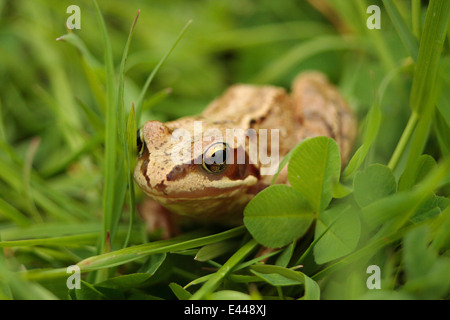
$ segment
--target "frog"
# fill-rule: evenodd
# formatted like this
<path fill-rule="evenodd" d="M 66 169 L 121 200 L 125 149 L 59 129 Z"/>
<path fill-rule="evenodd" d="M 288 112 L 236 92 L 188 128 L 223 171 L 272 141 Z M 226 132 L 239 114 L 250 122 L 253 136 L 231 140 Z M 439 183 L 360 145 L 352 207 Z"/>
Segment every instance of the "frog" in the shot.
<path fill-rule="evenodd" d="M 153 202 L 146 211 L 169 213 L 189 217 L 197 221 L 234 225 L 242 223 L 244 208 L 253 197 L 271 184 L 277 170 L 269 170 L 267 157 L 277 156 L 270 167 L 278 168 L 279 162 L 291 150 L 305 139 L 320 136 L 330 137 L 335 140 L 340 150 L 342 167 L 348 160 L 357 134 L 357 121 L 354 113 L 336 87 L 328 79 L 326 75 L 318 71 L 304 71 L 296 76 L 292 82 L 290 94 L 285 88 L 269 85 L 236 84 L 231 86 L 220 96 L 216 98 L 198 115 L 185 117 L 164 123 L 156 120 L 147 121 L 138 131 L 137 138 L 138 155 L 134 175 L 136 183 Z M 278 173 L 275 184 L 289 184 L 286 167 Z M 261 148 L 266 148 L 265 153 L 251 152 L 251 146 L 255 144 Z M 184 144 L 184 157 L 174 157 L 181 149 Z M 147 221 L 155 221 L 155 216 L 147 217 Z M 215 133 L 204 138 L 207 131 Z M 230 129 L 234 135 L 228 140 L 229 135 Z M 180 136 L 186 138 L 182 145 Z"/>

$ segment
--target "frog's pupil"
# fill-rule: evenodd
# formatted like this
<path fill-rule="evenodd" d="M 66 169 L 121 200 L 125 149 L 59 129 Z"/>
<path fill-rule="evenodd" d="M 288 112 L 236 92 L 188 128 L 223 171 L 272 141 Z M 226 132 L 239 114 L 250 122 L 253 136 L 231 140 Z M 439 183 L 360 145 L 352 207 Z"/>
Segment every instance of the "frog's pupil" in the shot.
<path fill-rule="evenodd" d="M 213 173 L 218 173 L 222 171 L 226 166 L 227 154 L 227 147 L 225 143 L 219 145 L 216 144 L 206 151 L 203 161 L 203 166 L 208 172 Z M 209 152 L 211 149 L 211 153 Z"/>
<path fill-rule="evenodd" d="M 226 158 L 226 154 L 225 150 L 218 150 L 212 154 L 212 158 L 214 159 L 213 163 L 216 164 L 223 164 L 225 162 Z"/>

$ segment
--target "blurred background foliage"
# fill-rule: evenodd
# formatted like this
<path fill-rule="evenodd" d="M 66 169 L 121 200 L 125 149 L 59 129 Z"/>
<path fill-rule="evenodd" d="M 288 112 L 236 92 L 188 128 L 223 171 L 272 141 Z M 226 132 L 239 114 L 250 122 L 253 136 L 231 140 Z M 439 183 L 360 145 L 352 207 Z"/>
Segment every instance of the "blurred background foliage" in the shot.
<path fill-rule="evenodd" d="M 313 69 L 322 71 L 337 85 L 361 121 L 361 133 L 365 125 L 363 120 L 374 100 L 382 81 L 399 67 L 404 67 L 387 86 L 381 101 L 382 119 L 378 136 L 366 163 L 387 163 L 401 135 L 410 114 L 409 95 L 412 79 L 412 61 L 383 7 L 382 1 L 369 1 L 382 7 L 381 30 L 369 30 L 366 26 L 368 1 L 328 0 L 292 0 L 144 1 L 99 0 L 99 5 L 105 19 L 112 46 L 114 63 L 117 72 L 130 28 L 138 10 L 140 14 L 133 36 L 126 65 L 125 92 L 125 106 L 128 110 L 137 99 L 147 77 L 174 42 L 182 27 L 192 18 L 193 22 L 173 52 L 157 74 L 146 95 L 140 125 L 146 120 L 155 119 L 164 121 L 200 112 L 230 85 L 236 83 L 273 84 L 289 89 L 291 80 L 301 71 Z M 43 0 L 0 0 L 0 199 L 1 203 L 0 234 L 5 241 L 33 237 L 29 230 L 21 233 L 22 227 L 34 224 L 48 227 L 36 232 L 35 237 L 64 234 L 59 225 L 53 229 L 51 223 L 65 223 L 69 233 L 71 223 L 85 222 L 84 232 L 98 231 L 102 213 L 103 135 L 105 104 L 104 48 L 98 21 L 91 1 Z M 15 248 L 20 263 L 28 267 L 61 267 L 95 252 L 54 250 Z M 67 6 L 77 4 L 81 10 L 81 29 L 72 31 L 83 42 L 77 47 L 66 41 L 55 40 L 66 33 Z M 442 153 L 433 130 L 425 151 L 438 160 Z M 410 0 L 395 0 L 401 14 L 410 25 Z M 394 173 L 398 177 L 405 165 L 404 160 Z M 421 10 L 425 13 L 427 1 L 423 1 Z M 448 41 L 443 50 L 448 53 Z M 143 195 L 137 190 L 139 200 Z"/>
<path fill-rule="evenodd" d="M 136 99 L 145 79 L 174 41 L 180 30 L 189 19 L 193 19 L 193 23 L 151 85 L 149 95 L 170 88 L 170 95 L 154 107 L 153 112 L 142 117 L 143 121 L 152 118 L 166 120 L 185 115 L 198 113 L 213 99 L 222 93 L 227 86 L 237 82 L 274 84 L 289 88 L 290 82 L 297 73 L 306 69 L 316 69 L 324 72 L 339 86 L 357 114 L 364 115 L 373 100 L 375 87 L 389 70 L 402 62 L 407 55 L 403 46 L 385 13 L 382 17 L 382 31 L 370 31 L 365 26 L 365 20 L 353 21 L 358 14 L 346 8 L 344 1 L 332 1 L 343 8 L 341 13 L 354 16 L 342 16 L 330 6 L 332 23 L 310 3 L 320 7 L 321 1 L 160 1 L 140 2 L 100 1 L 100 7 L 105 17 L 112 44 L 115 65 L 118 66 L 131 23 L 140 8 L 141 12 L 133 38 L 127 63 L 125 105 L 129 108 Z M 69 15 L 66 10 L 71 1 L 1 1 L 1 96 L 5 135 L 10 144 L 23 153 L 28 146 L 30 137 L 38 136 L 42 139 L 33 163 L 39 171 L 77 146 L 92 132 L 79 103 L 97 111 L 101 110 L 101 97 L 95 96 L 84 71 L 83 63 L 77 50 L 69 44 L 54 40 L 66 33 L 65 22 Z M 385 159 L 390 155 L 405 124 L 408 111 L 406 91 L 408 82 L 401 87 L 389 91 L 382 104 L 384 113 L 383 130 L 388 135 L 379 137 L 377 158 Z M 104 51 L 95 14 L 90 1 L 78 1 L 81 11 L 81 30 L 74 30 L 97 62 L 102 63 Z M 391 55 L 385 60 L 379 58 L 375 42 L 366 41 L 372 33 L 378 32 Z"/>

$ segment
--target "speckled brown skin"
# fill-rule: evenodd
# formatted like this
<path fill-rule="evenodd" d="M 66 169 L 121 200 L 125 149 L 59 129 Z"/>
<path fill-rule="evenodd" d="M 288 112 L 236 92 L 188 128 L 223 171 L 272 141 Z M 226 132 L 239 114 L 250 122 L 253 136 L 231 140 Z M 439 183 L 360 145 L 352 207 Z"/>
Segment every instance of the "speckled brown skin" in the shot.
<path fill-rule="evenodd" d="M 357 132 L 357 122 L 351 110 L 335 87 L 329 83 L 325 75 L 317 72 L 310 72 L 299 75 L 293 82 L 292 87 L 292 98 L 294 102 L 296 110 L 295 112 L 299 119 L 297 126 L 297 138 L 299 142 L 308 137 L 321 136 L 327 136 L 336 140 L 340 150 L 343 166 L 348 160 L 351 153 Z"/>
<path fill-rule="evenodd" d="M 356 134 L 356 121 L 351 111 L 334 86 L 330 84 L 323 74 L 316 72 L 308 72 L 298 76 L 293 82 L 291 96 L 282 88 L 271 86 L 235 85 L 229 88 L 223 95 L 212 102 L 200 116 L 188 117 L 163 124 L 157 121 L 149 121 L 142 127 L 145 144 L 144 152 L 138 159 L 135 171 L 135 180 L 145 193 L 170 211 L 202 220 L 210 220 L 225 223 L 241 223 L 243 208 L 255 194 L 269 185 L 273 176 L 261 175 L 262 166 L 259 158 L 253 158 L 249 152 L 249 137 L 246 133 L 248 129 L 255 129 L 258 135 L 259 129 L 268 129 L 268 150 L 271 150 L 270 139 L 271 128 L 279 130 L 279 161 L 295 146 L 306 137 L 327 136 L 335 139 L 341 151 L 342 163 L 346 162 L 350 154 Z M 197 145 L 201 150 L 194 151 L 194 142 L 196 138 L 201 139 L 194 127 L 194 121 L 201 121 L 203 133 L 212 128 L 226 138 L 226 129 L 242 129 L 241 133 L 232 149 L 235 154 L 240 150 L 245 150 L 246 164 L 227 164 L 223 172 L 212 174 L 207 172 L 200 163 L 195 164 L 194 160 L 211 144 L 220 140 L 218 136 Z M 191 161 L 177 165 L 172 162 L 172 153 L 179 140 L 172 141 L 172 133 L 179 128 L 186 130 L 191 138 Z M 277 183 L 287 183 L 286 171 L 279 175 Z"/>

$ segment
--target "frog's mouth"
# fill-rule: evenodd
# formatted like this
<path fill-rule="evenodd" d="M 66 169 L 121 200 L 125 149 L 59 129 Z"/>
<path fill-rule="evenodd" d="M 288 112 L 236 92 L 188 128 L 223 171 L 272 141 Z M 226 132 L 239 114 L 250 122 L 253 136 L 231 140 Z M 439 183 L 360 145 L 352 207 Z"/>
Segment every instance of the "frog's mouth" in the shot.
<path fill-rule="evenodd" d="M 209 186 L 190 191 L 186 190 L 180 191 L 165 185 L 161 183 L 157 188 L 142 188 L 149 197 L 159 203 L 170 211 L 182 215 L 184 215 L 203 220 L 209 220 L 231 224 L 241 223 L 243 209 L 254 194 L 248 191 L 248 186 L 253 186 L 259 181 L 255 176 L 248 176 L 242 181 L 235 181 L 224 187 L 224 182 L 219 180 L 221 186 Z"/>
<path fill-rule="evenodd" d="M 177 202 L 196 200 L 210 200 L 228 198 L 232 198 L 238 193 L 246 193 L 246 189 L 251 186 L 255 185 L 258 181 L 257 177 L 250 175 L 242 180 L 237 181 L 227 180 L 209 181 L 208 186 L 204 186 L 200 188 L 191 188 L 188 190 L 180 190 L 175 186 L 171 186 L 167 185 L 162 182 L 151 189 L 146 189 L 146 193 L 152 197 L 163 202 Z"/>

